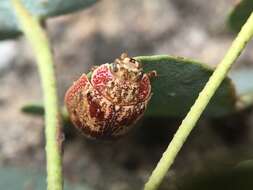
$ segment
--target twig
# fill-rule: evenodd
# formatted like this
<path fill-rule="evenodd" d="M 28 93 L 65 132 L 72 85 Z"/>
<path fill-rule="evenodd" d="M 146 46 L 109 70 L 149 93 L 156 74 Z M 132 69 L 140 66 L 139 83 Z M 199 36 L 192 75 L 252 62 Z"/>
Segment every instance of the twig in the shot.
<path fill-rule="evenodd" d="M 29 12 L 23 5 L 20 0 L 12 0 L 13 6 L 18 20 L 25 35 L 31 44 L 37 60 L 41 81 L 43 90 L 45 110 L 45 124 L 46 146 L 47 170 L 47 190 L 62 190 L 63 188 L 62 168 L 61 147 L 61 134 L 60 119 L 58 113 L 58 103 L 56 85 L 55 75 L 54 71 L 53 58 L 50 48 L 49 42 L 46 34 L 42 28 L 38 19 L 29 13 Z"/>
<path fill-rule="evenodd" d="M 154 170 L 153 171 L 148 181 L 145 185 L 144 190 L 156 190 L 161 183 L 167 172 L 173 163 L 177 155 L 185 141 L 194 127 L 199 118 L 217 89 L 225 77 L 232 65 L 239 56 L 246 45 L 253 36 L 253 13 L 252 13 L 234 41 L 221 62 L 220 63 L 201 92 L 185 118 L 182 122 L 174 137 Z"/>

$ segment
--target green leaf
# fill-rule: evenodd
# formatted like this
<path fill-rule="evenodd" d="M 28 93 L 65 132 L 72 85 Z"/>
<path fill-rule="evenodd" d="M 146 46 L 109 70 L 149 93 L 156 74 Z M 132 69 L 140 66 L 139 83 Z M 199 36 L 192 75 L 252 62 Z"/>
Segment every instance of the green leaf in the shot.
<path fill-rule="evenodd" d="M 239 32 L 242 26 L 246 21 L 247 19 L 250 15 L 253 10 L 253 1 L 251 0 L 241 0 L 235 7 L 231 12 L 228 19 L 228 23 L 231 29 L 236 32 Z"/>
<path fill-rule="evenodd" d="M 3 39 L 8 38 L 12 38 L 17 36 L 21 33 L 17 23 L 15 15 L 11 7 L 10 1 L 8 0 L 1 0 L 0 3 L 0 40 Z"/>
<path fill-rule="evenodd" d="M 88 7 L 98 1 L 99 0 L 73 0 L 75 1 L 67 0 L 22 0 L 22 1 L 27 9 L 33 14 L 41 19 L 44 19 L 50 17 L 74 12 Z M 0 40 L 2 39 L 15 37 L 21 34 L 21 30 L 19 25 L 18 25 L 14 11 L 12 7 L 11 0 L 1 0 L 0 3 Z"/>
<path fill-rule="evenodd" d="M 253 174 L 253 160 L 245 160 L 243 161 L 242 161 L 239 163 L 238 164 L 235 168 L 235 169 L 240 170 L 247 170 L 252 171 Z"/>
<path fill-rule="evenodd" d="M 37 102 L 33 102 L 35 103 L 29 103 L 21 107 L 21 111 L 26 114 L 28 114 L 36 116 L 43 116 L 45 112 L 44 106 L 43 103 Z M 67 111 L 65 107 L 62 107 L 59 112 L 60 112 L 61 116 L 65 125 L 66 122 L 68 125 L 68 120 L 69 120 Z"/>
<path fill-rule="evenodd" d="M 56 16 L 64 14 L 69 13 L 80 10 L 84 8 L 88 7 L 98 1 L 96 0 L 77 0 L 73 1 L 67 0 L 35 0 L 37 1 L 31 0 L 22 0 L 27 9 L 31 11 L 30 12 L 39 17 L 47 18 L 48 17 Z"/>
<path fill-rule="evenodd" d="M 21 110 L 23 113 L 35 115 L 44 115 L 45 112 L 44 109 L 43 103 L 30 103 L 28 104 L 27 104 L 22 107 L 21 106 Z"/>
<path fill-rule="evenodd" d="M 24 168 L 4 167 L 0 167 L 0 189 L 19 190 L 24 190 L 31 189 L 42 190 L 46 189 L 46 176 L 43 172 L 36 170 Z M 88 186 L 84 184 L 74 185 L 67 181 L 65 181 L 64 188 L 66 190 L 92 190 Z"/>
<path fill-rule="evenodd" d="M 253 179 L 252 181 L 253 174 L 252 165 L 251 168 L 246 167 L 240 168 L 217 168 L 216 167 L 214 171 L 202 171 L 197 174 L 185 175 L 183 179 L 177 180 L 178 181 L 176 185 L 181 190 L 226 190 L 224 189 L 231 190 L 251 190 L 253 185 Z"/>
<path fill-rule="evenodd" d="M 157 71 L 158 77 L 152 81 L 152 87 L 153 95 L 149 106 L 146 115 L 153 116 L 184 116 L 189 110 L 193 103 L 213 72 L 213 70 L 207 66 L 198 62 L 179 57 L 172 57 L 165 55 L 158 55 L 156 56 L 144 56 L 136 57 L 136 59 L 142 63 L 145 72 L 156 70 Z M 236 99 L 234 86 L 229 78 L 226 78 L 223 82 L 213 98 L 204 114 L 215 117 L 218 116 L 222 116 L 236 111 Z"/>
<path fill-rule="evenodd" d="M 160 117 L 183 116 L 187 113 L 214 70 L 205 64 L 181 57 L 173 57 L 165 55 L 158 55 L 154 56 L 146 56 L 134 57 L 143 64 L 144 71 L 148 72 L 153 70 L 157 70 L 158 77 L 152 79 L 152 90 L 153 94 L 149 105 L 145 115 L 148 116 Z M 223 82 L 208 106 L 207 110 L 205 111 L 205 115 L 209 117 L 220 117 L 243 109 L 253 104 L 253 70 L 247 69 L 242 70 L 236 70 L 230 73 L 231 79 L 227 77 Z M 25 113 L 35 115 L 44 115 L 44 108 L 42 103 L 31 103 L 22 107 L 22 111 Z M 61 112 L 65 124 L 68 122 L 68 112 L 62 107 Z M 88 75 L 92 75 L 91 71 Z"/>

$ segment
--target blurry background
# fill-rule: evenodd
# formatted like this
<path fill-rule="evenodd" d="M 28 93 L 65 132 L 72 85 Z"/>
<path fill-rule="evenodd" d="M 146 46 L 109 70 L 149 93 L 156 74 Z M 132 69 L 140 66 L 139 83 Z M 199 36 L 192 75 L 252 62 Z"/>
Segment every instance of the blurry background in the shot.
<path fill-rule="evenodd" d="M 122 1 L 103 0 L 86 10 L 72 14 L 55 18 L 48 20 L 48 30 L 54 49 L 58 82 L 58 91 L 62 105 L 65 91 L 81 74 L 88 71 L 92 65 L 97 65 L 112 61 L 123 52 L 127 52 L 130 56 L 160 54 L 177 55 L 196 59 L 214 66 L 219 62 L 230 45 L 234 35 L 227 30 L 226 17 L 235 2 L 231 0 L 214 0 L 210 1 L 196 0 L 142 0 Z M 180 123 L 180 118 L 163 118 L 159 119 L 147 118 L 127 136 L 118 141 L 107 143 L 92 141 L 83 137 L 73 128 L 67 129 L 64 151 L 64 174 L 72 183 L 82 182 L 97 190 L 115 190 L 140 189 L 150 174 Z M 42 100 L 42 93 L 36 66 L 31 48 L 23 37 L 18 40 L 0 41 L 0 165 L 44 170 L 45 165 L 43 119 L 22 114 L 19 109 L 28 102 L 37 102 Z M 178 188 L 173 181 L 191 173 L 196 173 L 203 169 L 212 169 L 214 165 L 232 165 L 245 158 L 249 158 L 252 152 L 249 147 L 253 145 L 252 131 L 253 113 L 250 109 L 243 113 L 217 120 L 201 120 L 182 150 L 161 189 L 168 187 L 174 190 Z M 251 43 L 241 57 L 235 67 L 249 67 L 253 59 L 253 44 Z"/>

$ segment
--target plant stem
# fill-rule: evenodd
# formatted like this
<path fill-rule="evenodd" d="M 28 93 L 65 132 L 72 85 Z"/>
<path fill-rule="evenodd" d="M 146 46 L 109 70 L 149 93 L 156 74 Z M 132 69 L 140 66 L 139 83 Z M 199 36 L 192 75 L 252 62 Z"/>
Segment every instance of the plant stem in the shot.
<path fill-rule="evenodd" d="M 253 36 L 253 12 L 244 25 L 241 30 L 224 57 L 206 84 L 204 88 L 200 93 L 194 104 L 182 122 L 174 137 L 158 163 L 156 167 L 153 171 L 148 181 L 145 185 L 144 190 L 156 190 L 161 183 L 167 172 L 173 163 L 175 159 L 183 144 L 189 135 L 204 110 L 217 89 L 225 77 L 232 65 L 239 56 L 246 45 Z"/>
<path fill-rule="evenodd" d="M 47 36 L 45 32 L 42 28 L 38 19 L 33 16 L 29 12 L 22 4 L 20 0 L 12 0 L 13 6 L 15 10 L 17 18 L 25 35 L 30 42 L 34 52 L 37 60 L 43 91 L 45 110 L 45 124 L 46 146 L 47 172 L 47 190 L 62 190 L 63 188 L 62 168 L 61 147 L 61 131 L 60 120 L 58 112 L 58 104 L 55 75 L 54 71 L 53 58 L 50 48 L 49 42 Z"/>

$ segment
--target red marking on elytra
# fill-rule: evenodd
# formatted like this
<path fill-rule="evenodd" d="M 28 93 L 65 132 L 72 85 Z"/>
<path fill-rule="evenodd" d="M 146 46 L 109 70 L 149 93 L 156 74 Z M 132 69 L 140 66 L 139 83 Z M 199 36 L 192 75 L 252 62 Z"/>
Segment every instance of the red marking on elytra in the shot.
<path fill-rule="evenodd" d="M 87 96 L 89 107 L 90 116 L 95 118 L 101 121 L 104 120 L 104 113 L 101 108 L 101 107 L 98 103 L 94 101 L 90 94 L 87 94 Z"/>
<path fill-rule="evenodd" d="M 69 89 L 66 93 L 65 98 L 65 102 L 70 102 L 75 95 L 75 93 L 79 91 L 81 88 L 85 88 L 85 87 L 89 82 L 88 78 L 87 78 L 86 74 L 84 74 L 75 82 L 74 83 Z"/>
<path fill-rule="evenodd" d="M 106 64 L 100 66 L 93 71 L 90 81 L 84 73 L 73 85 L 72 85 L 66 93 L 65 102 L 71 120 L 77 128 L 81 130 L 84 135 L 95 138 L 104 139 L 109 139 L 118 137 L 124 135 L 131 127 L 135 123 L 141 118 L 145 110 L 150 99 L 151 90 L 150 79 L 148 79 L 153 77 L 147 73 L 142 73 L 143 69 L 137 66 L 141 64 L 136 64 L 136 68 L 129 67 L 129 62 L 138 62 L 125 55 L 114 61 L 114 64 L 118 64 L 117 67 L 118 70 L 111 72 L 110 65 Z M 138 76 L 140 76 L 144 75 L 140 81 Z"/>
<path fill-rule="evenodd" d="M 102 65 L 95 70 L 92 76 L 92 81 L 90 82 L 94 85 L 92 86 L 97 86 L 97 87 L 102 85 L 102 86 L 107 84 L 111 79 L 112 81 L 113 76 L 111 72 L 110 71 L 109 67 L 106 63 L 105 65 Z"/>
<path fill-rule="evenodd" d="M 150 89 L 151 89 L 150 85 L 150 81 L 148 77 L 146 76 L 148 75 L 144 75 L 141 81 L 140 82 L 139 90 L 139 94 L 138 96 L 140 97 L 138 97 L 140 101 L 144 101 L 145 100 L 149 97 L 150 93 Z"/>

